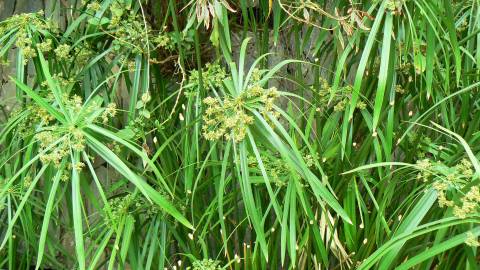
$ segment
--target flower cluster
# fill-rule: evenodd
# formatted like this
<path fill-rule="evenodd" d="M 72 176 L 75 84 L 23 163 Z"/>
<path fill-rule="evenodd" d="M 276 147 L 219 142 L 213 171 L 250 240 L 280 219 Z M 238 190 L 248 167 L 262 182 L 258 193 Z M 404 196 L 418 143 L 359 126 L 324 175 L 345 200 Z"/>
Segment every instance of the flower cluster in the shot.
<path fill-rule="evenodd" d="M 155 45 L 155 48 L 160 48 L 164 49 L 169 50 L 169 51 L 174 49 L 176 44 L 175 45 L 174 39 L 172 39 L 170 34 L 168 33 L 161 33 L 157 35 L 150 41 Z"/>
<path fill-rule="evenodd" d="M 25 116 L 20 119 L 16 128 L 21 138 L 26 138 L 32 135 L 35 131 L 35 125 L 41 124 L 43 125 L 47 125 L 55 118 L 43 108 L 35 104 L 29 104 L 22 110 L 19 108 L 12 110 L 12 117 L 21 114 Z"/>
<path fill-rule="evenodd" d="M 426 182 L 429 180 L 432 175 L 432 171 L 433 165 L 430 159 L 421 159 L 423 160 L 418 160 L 416 164 L 420 171 L 417 175 L 417 179 Z"/>
<path fill-rule="evenodd" d="M 345 98 L 338 102 L 334 107 L 334 111 L 336 112 L 340 112 L 345 110 L 347 105 L 349 104 L 349 100 Z M 355 107 L 360 110 L 362 110 L 366 109 L 366 104 L 362 101 L 358 101 Z"/>
<path fill-rule="evenodd" d="M 310 86 L 310 90 L 314 95 L 314 99 L 316 99 L 318 108 L 317 111 L 323 111 L 322 107 L 323 108 L 327 108 L 329 99 L 330 99 L 330 95 L 332 91 L 332 89 L 330 85 L 326 79 L 320 76 L 319 80 L 319 84 L 317 88 L 316 89 L 314 85 Z"/>
<path fill-rule="evenodd" d="M 433 179 L 435 175 L 436 176 L 441 176 L 442 181 L 446 181 L 450 184 L 453 184 L 461 188 L 470 182 L 473 175 L 472 165 L 468 159 L 462 159 L 459 163 L 452 167 L 447 166 L 441 162 L 433 162 L 429 159 L 423 159 L 416 162 L 417 167 L 421 170 L 417 175 L 417 179 L 426 182 L 432 180 L 438 180 L 437 178 Z"/>
<path fill-rule="evenodd" d="M 179 36 L 171 32 L 166 32 L 166 28 L 159 32 L 153 30 L 151 26 L 145 22 L 144 18 L 138 14 L 137 10 L 134 9 L 131 1 L 123 0 L 112 0 L 108 9 L 110 17 L 104 18 L 98 23 L 113 39 L 112 43 L 115 56 L 122 51 L 126 51 L 130 52 L 134 55 L 142 54 L 146 54 L 150 51 L 161 49 L 167 51 L 173 51 L 179 43 L 183 46 L 186 42 L 185 31 Z M 91 12 L 97 12 L 101 7 L 97 2 L 92 2 L 87 6 L 87 10 Z M 152 58 L 150 63 L 158 63 L 159 60 Z"/>
<path fill-rule="evenodd" d="M 109 226 L 113 227 L 117 225 L 123 217 L 129 214 L 134 211 L 135 203 L 139 207 L 141 206 L 139 201 L 135 199 L 132 194 L 128 194 L 124 196 L 120 196 L 110 199 L 109 200 L 110 209 L 111 211 L 111 215 L 105 215 L 105 223 Z M 107 212 L 105 206 L 104 208 L 104 212 Z"/>
<path fill-rule="evenodd" d="M 92 1 L 92 2 L 86 5 L 86 9 L 91 12 L 96 12 L 100 10 L 101 8 L 101 4 L 96 1 Z"/>
<path fill-rule="evenodd" d="M 110 26 L 108 27 L 112 28 L 118 26 L 122 21 L 126 12 L 131 11 L 131 5 L 122 0 L 113 0 L 109 8 L 109 9 L 111 13 L 111 19 Z"/>
<path fill-rule="evenodd" d="M 319 84 L 318 89 L 311 85 L 310 89 L 312 93 L 317 94 L 313 97 L 316 99 L 318 108 L 316 110 L 319 112 L 323 112 L 329 108 L 329 104 L 333 104 L 333 112 L 339 112 L 344 111 L 349 103 L 351 95 L 353 91 L 353 87 L 350 85 L 344 86 L 339 88 L 334 92 L 327 80 L 323 78 L 319 78 Z M 366 104 L 361 100 L 357 102 L 356 107 L 357 109 L 362 110 L 366 109 Z"/>
<path fill-rule="evenodd" d="M 455 168 L 459 174 L 465 177 L 466 178 L 470 178 L 474 176 L 473 166 L 470 161 L 464 158 L 455 166 Z"/>
<path fill-rule="evenodd" d="M 62 97 L 62 101 L 66 106 L 69 109 L 73 112 L 76 113 L 78 113 L 81 109 L 83 105 L 83 99 L 79 96 L 75 94 L 70 97 L 69 95 L 65 93 Z"/>
<path fill-rule="evenodd" d="M 32 182 L 32 177 L 30 175 L 26 175 L 23 180 L 23 184 L 24 188 L 29 188 Z"/>
<path fill-rule="evenodd" d="M 430 181 L 432 182 L 431 187 L 437 191 L 438 202 L 440 207 L 453 207 L 453 214 L 457 217 L 464 218 L 476 211 L 480 205 L 480 189 L 475 185 L 471 187 L 471 181 L 474 175 L 473 167 L 470 161 L 466 159 L 462 159 L 459 163 L 454 166 L 450 167 L 440 162 L 433 162 L 428 159 L 425 159 L 417 161 L 417 166 L 420 171 L 417 175 L 417 179 L 422 180 L 425 182 Z M 461 191 L 468 187 L 469 187 L 468 191 L 465 194 Z"/>
<path fill-rule="evenodd" d="M 131 19 L 126 21 L 116 28 L 114 32 L 112 32 L 113 36 L 114 36 L 113 47 L 116 51 L 123 49 L 131 50 L 135 54 L 142 54 L 146 53 L 148 44 L 148 34 L 146 35 L 144 26 L 140 20 L 136 19 Z"/>
<path fill-rule="evenodd" d="M 135 61 L 124 55 L 120 55 L 119 58 L 119 65 L 126 69 L 130 72 L 134 72 L 136 67 L 135 68 L 136 64 Z M 114 53 L 113 53 L 109 56 L 112 58 L 116 57 Z"/>
<path fill-rule="evenodd" d="M 56 33 L 58 32 L 58 25 L 50 19 L 46 20 L 43 19 L 43 10 L 36 13 L 27 13 L 14 15 L 1 23 L 0 28 L 0 33 L 2 36 L 8 34 L 12 29 L 16 29 L 16 39 L 15 44 L 20 50 L 24 58 L 23 60 L 23 64 L 27 64 L 28 60 L 37 56 L 36 47 L 34 36 L 37 33 L 47 32 Z M 48 49 L 48 40 L 47 43 L 43 45 L 43 48 L 39 48 L 43 51 L 43 49 Z"/>
<path fill-rule="evenodd" d="M 261 155 L 262 163 L 266 171 L 269 178 L 276 186 L 280 187 L 285 185 L 285 178 L 290 172 L 289 168 L 285 162 L 278 155 L 270 154 Z M 253 169 L 254 168 L 258 168 L 258 162 L 256 156 L 248 156 L 248 166 Z M 258 173 L 262 173 L 259 170 Z"/>
<path fill-rule="evenodd" d="M 207 63 L 202 70 L 203 88 L 208 89 L 211 87 L 213 88 L 217 88 L 222 87 L 223 81 L 226 77 L 226 73 L 225 69 L 216 63 Z M 189 78 L 190 86 L 199 86 L 199 74 L 198 70 L 191 70 Z"/>
<path fill-rule="evenodd" d="M 18 27 L 20 32 L 28 26 L 30 26 L 39 30 L 51 30 L 49 31 L 56 30 L 53 32 L 58 32 L 58 27 L 54 21 L 48 20 L 43 19 L 44 12 L 41 10 L 35 13 L 28 13 L 16 14 L 3 21 L 0 27 L 0 34 L 4 34 L 14 28 Z"/>
<path fill-rule="evenodd" d="M 398 83 L 395 87 L 395 92 L 400 94 L 404 94 L 406 90 L 400 85 Z"/>
<path fill-rule="evenodd" d="M 399 14 L 401 11 L 404 4 L 406 0 L 390 0 L 386 2 L 386 4 L 385 8 L 390 11 L 394 14 Z"/>
<path fill-rule="evenodd" d="M 37 140 L 41 152 L 44 152 L 40 156 L 41 162 L 45 164 L 53 164 L 55 167 L 59 167 L 61 162 L 64 158 L 69 156 L 70 149 L 77 151 L 83 151 L 85 148 L 85 137 L 81 130 L 71 127 L 68 132 L 63 131 L 61 127 L 57 126 L 51 126 L 36 134 L 35 135 L 35 140 Z M 77 169 L 80 170 L 83 168 L 83 163 L 77 163 Z"/>
<path fill-rule="evenodd" d="M 96 121 L 101 117 L 104 121 L 115 116 L 116 110 L 115 104 L 110 104 L 105 108 L 101 108 L 96 100 L 92 101 L 89 105 L 84 105 L 81 97 L 77 95 L 70 96 L 65 93 L 62 97 L 61 101 L 69 114 L 79 119 L 75 124 L 64 125 L 60 125 L 52 115 L 45 109 L 37 104 L 31 104 L 26 107 L 24 121 L 18 125 L 20 134 L 25 138 L 31 136 L 32 129 L 37 133 L 33 134 L 39 148 L 41 162 L 45 164 L 52 164 L 58 167 L 63 159 L 68 157 L 71 151 L 81 151 L 85 150 L 86 140 L 82 127 L 87 124 L 84 119 L 88 119 L 88 121 Z M 53 103 L 54 99 L 50 92 L 44 99 Z M 77 165 L 79 170 L 83 167 L 79 162 Z"/>
<path fill-rule="evenodd" d="M 263 70 L 256 68 L 255 67 L 252 71 L 250 79 L 248 83 L 250 88 L 251 87 L 252 87 L 258 84 L 259 84 L 260 80 L 261 80 L 262 76 L 268 70 Z"/>
<path fill-rule="evenodd" d="M 58 59 L 63 60 L 61 59 L 65 60 L 69 58 L 70 49 L 71 49 L 70 45 L 66 44 L 61 44 L 54 50 L 55 54 L 56 55 Z"/>
<path fill-rule="evenodd" d="M 202 129 L 205 139 L 214 141 L 222 138 L 231 139 L 235 142 L 241 142 L 246 136 L 247 127 L 253 123 L 254 119 L 249 113 L 249 110 L 259 110 L 265 116 L 270 113 L 274 116 L 278 118 L 278 113 L 274 111 L 273 106 L 275 100 L 279 95 L 278 91 L 273 87 L 269 89 L 265 89 L 257 85 L 254 85 L 235 98 L 226 97 L 222 100 L 211 97 L 204 98 L 203 103 L 207 106 L 203 116 L 203 125 Z"/>
<path fill-rule="evenodd" d="M 45 53 L 51 51 L 52 49 L 52 41 L 51 39 L 47 39 L 43 42 L 39 43 L 37 43 L 37 47 L 40 51 Z"/>
<path fill-rule="evenodd" d="M 449 185 L 445 182 L 441 181 L 437 181 L 432 184 L 432 187 L 436 190 L 438 195 L 437 194 L 438 203 L 440 207 L 451 207 L 455 204 L 454 203 L 453 201 L 447 199 L 446 193 L 448 189 Z"/>
<path fill-rule="evenodd" d="M 75 64 L 80 67 L 86 65 L 93 55 L 95 55 L 94 51 L 87 45 L 86 45 L 82 47 L 78 46 L 76 46 L 73 51 L 74 51 L 75 57 Z"/>
<path fill-rule="evenodd" d="M 476 247 L 480 246 L 480 242 L 478 241 L 476 236 L 471 232 L 468 232 L 466 237 L 465 244 L 472 247 Z"/>
<path fill-rule="evenodd" d="M 243 140 L 246 134 L 246 128 L 254 121 L 253 117 L 247 114 L 244 109 L 242 104 L 239 100 L 226 98 L 223 101 L 222 105 L 219 100 L 211 97 L 206 97 L 203 102 L 208 106 L 204 113 L 203 119 L 204 123 L 202 129 L 205 139 L 213 141 L 218 140 L 224 137 L 228 139 L 232 139 L 236 142 Z"/>
<path fill-rule="evenodd" d="M 285 162 L 278 153 L 273 153 L 268 150 L 262 150 L 260 155 L 262 163 L 269 178 L 276 186 L 281 187 L 285 185 L 289 175 L 296 172 L 293 172 Z M 256 170 L 258 167 L 258 159 L 254 156 L 248 156 L 248 166 L 254 170 L 253 172 L 261 175 L 261 170 L 255 171 Z M 314 166 L 317 158 L 314 154 L 304 154 L 303 159 L 305 163 L 309 168 Z"/>
<path fill-rule="evenodd" d="M 315 156 L 317 155 L 308 154 L 303 157 L 303 158 L 307 167 L 312 167 L 314 166 L 317 159 L 319 159 Z"/>
<path fill-rule="evenodd" d="M 55 126 L 50 128 L 50 130 L 46 130 L 36 134 L 35 138 L 38 142 L 40 150 L 45 153 L 41 154 L 40 157 L 41 163 L 48 164 L 52 163 L 55 167 L 59 167 L 61 160 L 69 154 L 69 148 L 68 144 L 63 141 L 58 144 L 54 146 L 53 144 L 60 139 L 61 135 L 58 129 L 59 128 Z M 49 148 L 53 148 L 49 150 Z"/>
<path fill-rule="evenodd" d="M 61 88 L 66 88 L 75 82 L 74 78 L 66 78 L 63 74 L 62 72 L 54 74 L 53 74 L 52 78 L 56 81 Z M 49 82 L 45 81 L 41 83 L 42 88 L 43 87 L 46 88 L 48 87 L 48 83 Z M 68 95 L 66 95 L 66 99 L 64 97 L 64 101 L 65 100 L 68 99 Z"/>
<path fill-rule="evenodd" d="M 193 268 L 188 268 L 186 269 L 197 270 L 218 270 L 222 269 L 220 265 L 220 262 L 212 259 L 205 259 L 201 260 L 197 260 L 193 262 Z"/>
<path fill-rule="evenodd" d="M 403 77 L 410 78 L 411 74 L 414 69 L 414 65 L 410 62 L 407 62 L 403 63 L 399 63 L 401 64 L 395 67 L 395 68 L 398 73 Z M 409 78 L 408 80 L 410 80 Z"/>
<path fill-rule="evenodd" d="M 461 206 L 459 205 L 455 205 L 453 209 L 453 214 L 458 217 L 460 218 L 464 218 L 468 215 L 474 213 L 477 208 L 478 208 L 480 201 L 480 191 L 478 187 L 473 185 L 470 189 L 461 200 Z"/>
<path fill-rule="evenodd" d="M 43 152 L 40 156 L 41 162 L 45 164 L 52 164 L 56 167 L 58 167 L 63 159 L 69 156 L 70 150 L 79 151 L 84 151 L 86 142 L 84 135 L 80 129 L 72 127 L 66 132 L 60 126 L 51 126 L 36 134 L 35 138 L 38 142 L 39 147 L 41 152 Z M 79 171 L 83 167 L 81 163 L 77 163 Z"/>
<path fill-rule="evenodd" d="M 144 22 L 132 9 L 131 2 L 120 0 L 113 0 L 109 8 L 111 15 L 110 22 L 107 29 L 114 39 L 113 42 L 113 48 L 117 51 L 124 50 L 128 50 L 135 54 L 144 54 L 148 51 L 149 41 L 152 42 L 157 39 L 152 35 L 152 31 L 149 26 L 144 24 Z"/>
<path fill-rule="evenodd" d="M 114 103 L 109 103 L 103 112 L 101 118 L 102 116 L 102 121 L 104 124 L 108 123 L 109 119 L 115 117 L 117 110 L 116 104 Z"/>
<path fill-rule="evenodd" d="M 470 25 L 466 19 L 463 19 L 459 26 L 456 27 L 457 34 L 458 34 L 464 31 L 468 30 L 469 26 Z"/>
<path fill-rule="evenodd" d="M 37 56 L 36 50 L 35 49 L 32 45 L 33 41 L 29 35 L 26 31 L 19 31 L 17 35 L 16 45 L 21 51 L 24 57 L 23 62 L 24 65 L 27 64 L 28 60 Z"/>
<path fill-rule="evenodd" d="M 71 128 L 70 131 L 71 136 L 69 138 L 71 142 L 71 146 L 73 150 L 78 151 L 83 151 L 85 148 L 86 143 L 84 134 L 83 133 L 80 129 L 76 128 Z"/>
<path fill-rule="evenodd" d="M 119 196 L 109 199 L 110 213 L 109 215 L 105 215 L 105 219 L 104 221 L 107 226 L 111 226 L 113 227 L 119 223 L 124 216 L 133 215 L 141 215 L 147 219 L 152 219 L 160 215 L 165 215 L 162 209 L 159 205 L 150 202 L 143 196 L 138 196 L 136 197 L 132 194 L 128 193 L 128 194 Z M 163 197 L 170 201 L 170 203 L 177 205 L 179 209 L 185 209 L 186 207 L 184 203 L 178 200 L 172 200 L 170 196 L 163 190 L 157 190 Z M 108 212 L 106 206 L 104 206 L 103 210 L 106 214 Z"/>

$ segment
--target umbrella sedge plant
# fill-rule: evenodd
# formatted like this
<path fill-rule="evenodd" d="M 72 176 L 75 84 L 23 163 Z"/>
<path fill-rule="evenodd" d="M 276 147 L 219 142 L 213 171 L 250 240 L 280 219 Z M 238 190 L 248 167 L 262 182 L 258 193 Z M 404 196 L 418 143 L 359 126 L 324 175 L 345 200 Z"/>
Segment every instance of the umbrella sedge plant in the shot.
<path fill-rule="evenodd" d="M 10 269 L 372 269 L 478 269 L 480 191 L 478 186 L 480 173 L 479 150 L 480 111 L 478 106 L 480 9 L 479 1 L 376 0 L 372 1 L 333 0 L 329 1 L 271 0 L 267 1 L 193 0 L 49 0 L 44 10 L 12 14 L 0 23 L 0 54 L 3 80 L 0 95 L 0 268 Z"/>

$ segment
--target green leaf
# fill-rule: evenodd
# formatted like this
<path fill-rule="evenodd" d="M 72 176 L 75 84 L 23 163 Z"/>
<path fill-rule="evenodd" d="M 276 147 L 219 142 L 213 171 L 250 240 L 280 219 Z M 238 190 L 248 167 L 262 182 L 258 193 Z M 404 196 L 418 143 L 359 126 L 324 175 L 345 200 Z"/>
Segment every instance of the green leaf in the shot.
<path fill-rule="evenodd" d="M 152 201 L 159 205 L 166 212 L 171 215 L 181 223 L 187 227 L 193 229 L 193 227 L 187 219 L 166 199 L 157 191 L 154 189 L 141 177 L 133 172 L 124 162 L 109 149 L 92 136 L 87 133 L 85 133 L 89 147 L 99 155 L 120 173 L 136 186 L 145 197 L 150 201 Z"/>
<path fill-rule="evenodd" d="M 389 69 L 390 53 L 391 52 L 390 47 L 392 36 L 393 20 L 393 16 L 391 13 L 387 13 L 385 21 L 384 30 L 384 34 L 383 38 L 382 47 L 381 61 L 378 82 L 378 86 L 375 99 L 375 103 L 373 115 L 373 125 L 372 129 L 375 133 L 379 120 L 380 115 L 382 108 L 386 87 L 387 89 L 387 81 Z"/>

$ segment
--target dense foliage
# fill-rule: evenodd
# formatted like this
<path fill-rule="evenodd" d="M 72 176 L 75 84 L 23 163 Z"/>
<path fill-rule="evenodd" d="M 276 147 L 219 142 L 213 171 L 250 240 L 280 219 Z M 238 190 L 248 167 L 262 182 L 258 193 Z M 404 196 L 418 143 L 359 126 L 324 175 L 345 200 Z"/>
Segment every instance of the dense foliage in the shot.
<path fill-rule="evenodd" d="M 13 88 L 3 87 L 0 107 L 0 269 L 262 269 L 478 269 L 480 190 L 479 185 L 480 115 L 479 105 L 480 62 L 480 1 L 476 0 L 452 1 L 402 0 L 351 1 L 289 0 L 161 0 L 66 0 L 53 1 L 47 12 L 14 15 L 0 23 L 0 57 Z"/>

